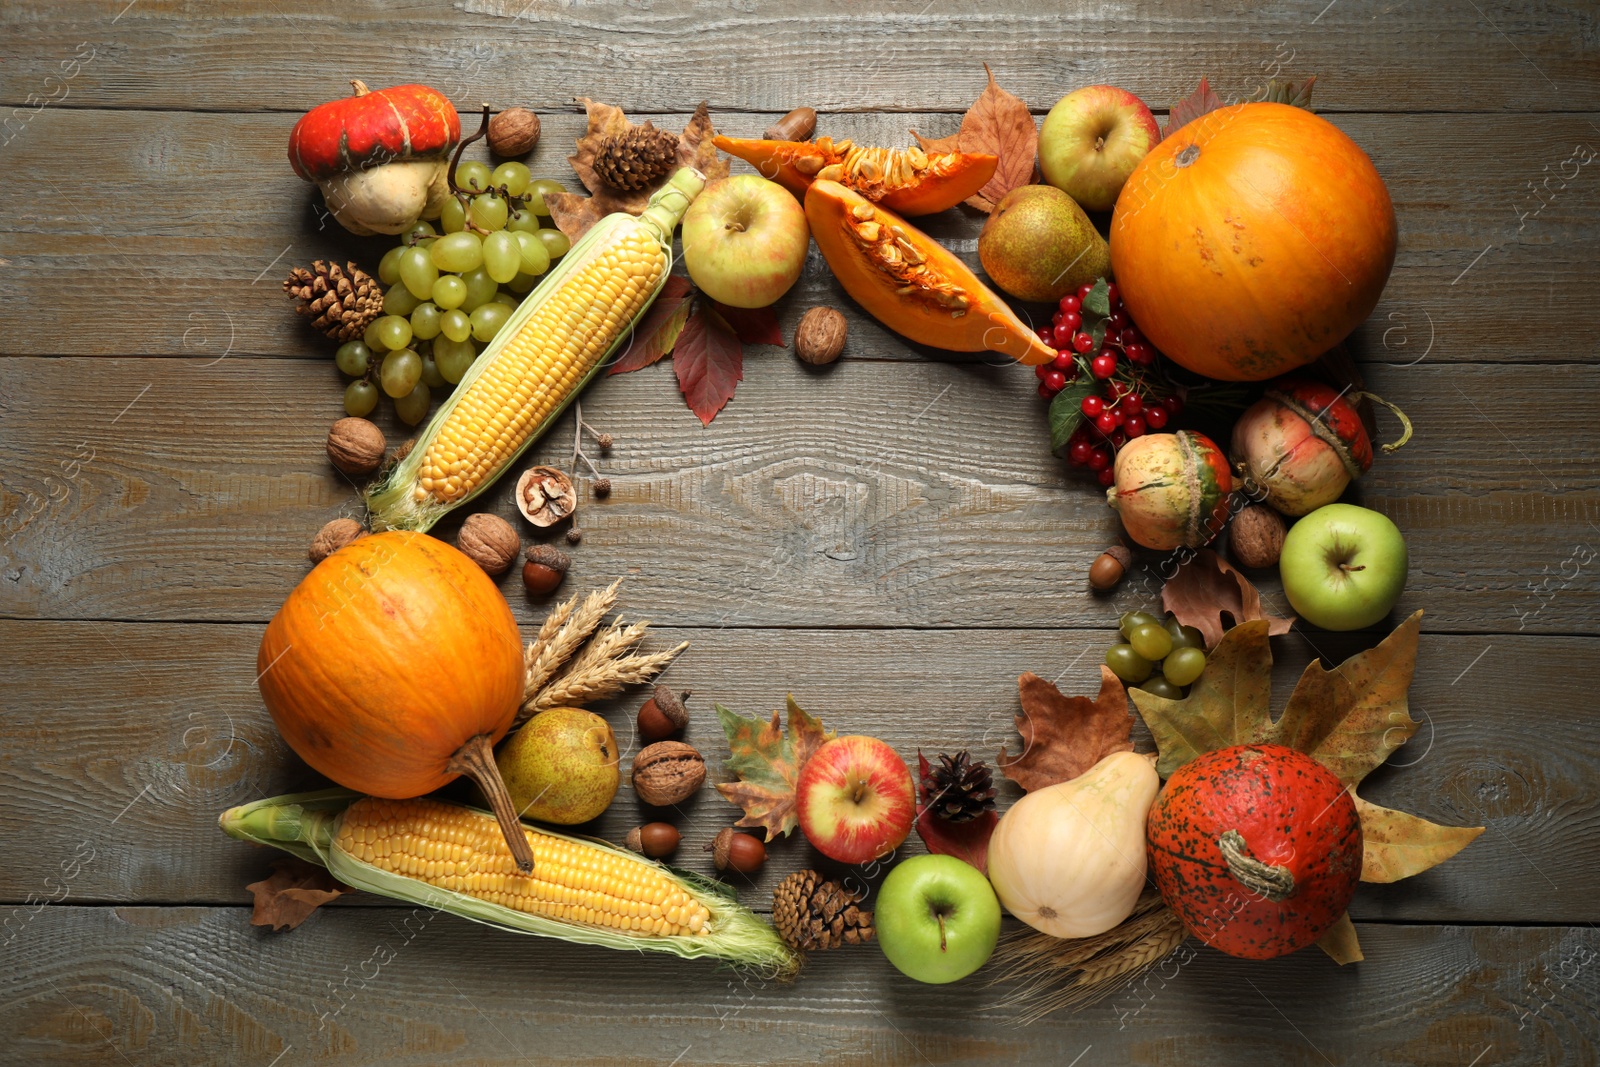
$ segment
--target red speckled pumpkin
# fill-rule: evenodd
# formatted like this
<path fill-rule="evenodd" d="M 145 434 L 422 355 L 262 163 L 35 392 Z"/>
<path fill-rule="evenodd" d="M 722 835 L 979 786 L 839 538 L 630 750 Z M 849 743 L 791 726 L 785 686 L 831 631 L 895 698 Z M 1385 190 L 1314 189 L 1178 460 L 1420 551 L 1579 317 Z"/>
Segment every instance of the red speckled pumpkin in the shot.
<path fill-rule="evenodd" d="M 1361 875 L 1364 836 L 1353 801 L 1335 776 L 1311 757 L 1281 745 L 1233 746 L 1198 757 L 1173 773 L 1152 806 L 1147 825 L 1149 868 L 1164 899 L 1192 934 L 1226 954 L 1249 959 L 1271 959 L 1313 944 L 1345 913 Z"/>

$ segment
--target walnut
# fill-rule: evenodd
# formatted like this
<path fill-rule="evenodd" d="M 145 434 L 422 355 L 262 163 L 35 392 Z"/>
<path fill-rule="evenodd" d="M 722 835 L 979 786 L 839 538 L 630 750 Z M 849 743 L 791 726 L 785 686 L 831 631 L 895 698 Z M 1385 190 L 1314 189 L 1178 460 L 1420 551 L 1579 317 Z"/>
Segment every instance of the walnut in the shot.
<path fill-rule="evenodd" d="M 524 108 L 516 107 L 499 112 L 490 119 L 487 136 L 490 148 L 497 156 L 510 157 L 521 156 L 531 152 L 537 143 L 541 132 L 541 122 L 536 114 Z"/>
<path fill-rule="evenodd" d="M 363 418 L 347 417 L 335 422 L 330 430 L 326 444 L 327 455 L 336 468 L 350 476 L 365 476 L 376 470 L 382 462 L 387 445 L 383 432 L 373 423 Z"/>
<path fill-rule="evenodd" d="M 323 526 L 314 539 L 308 551 L 308 557 L 315 564 L 321 562 L 330 555 L 361 537 L 366 536 L 367 532 L 357 520 L 346 517 L 340 517 L 332 520 Z"/>
<path fill-rule="evenodd" d="M 1231 524 L 1229 534 L 1229 553 L 1237 563 L 1246 568 L 1267 568 L 1277 564 L 1284 544 L 1286 529 L 1282 517 L 1270 507 L 1253 505 L 1241 510 Z"/>
<path fill-rule="evenodd" d="M 520 539 L 512 525 L 498 516 L 487 513 L 477 513 L 468 517 L 460 529 L 456 546 L 491 576 L 498 576 L 506 570 L 522 551 Z"/>
<path fill-rule="evenodd" d="M 847 321 L 841 312 L 828 307 L 816 307 L 807 311 L 799 322 L 795 337 L 795 350 L 798 357 L 808 363 L 815 365 L 830 364 L 839 358 L 845 343 L 847 332 Z"/>
<path fill-rule="evenodd" d="M 519 510 L 528 521 L 539 528 L 549 527 L 571 515 L 576 507 L 577 497 L 570 478 L 557 468 L 538 466 L 525 471 L 518 480 L 516 498 Z"/>
<path fill-rule="evenodd" d="M 693 795 L 703 784 L 706 774 L 705 760 L 698 751 L 688 744 L 675 741 L 663 741 L 647 746 L 633 760 L 632 781 L 635 792 L 644 803 L 654 806 L 667 806 L 679 803 Z"/>

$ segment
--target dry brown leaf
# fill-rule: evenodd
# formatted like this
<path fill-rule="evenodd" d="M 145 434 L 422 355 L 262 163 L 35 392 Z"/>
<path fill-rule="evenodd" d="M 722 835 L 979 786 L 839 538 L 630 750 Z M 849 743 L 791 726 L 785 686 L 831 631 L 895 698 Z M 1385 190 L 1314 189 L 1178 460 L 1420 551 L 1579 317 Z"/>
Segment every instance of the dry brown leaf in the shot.
<path fill-rule="evenodd" d="M 254 895 L 254 906 L 251 919 L 252 925 L 271 926 L 274 930 L 298 927 L 316 908 L 353 889 L 340 883 L 324 868 L 294 857 L 273 860 L 272 872 L 267 878 L 250 884 L 246 888 Z"/>
<path fill-rule="evenodd" d="M 1162 598 L 1165 609 L 1174 614 L 1183 625 L 1194 626 L 1202 632 L 1207 649 L 1214 648 L 1227 628 L 1223 615 L 1230 615 L 1232 625 L 1260 619 L 1267 621 L 1269 636 L 1276 636 L 1288 633 L 1295 619 L 1277 617 L 1264 612 L 1259 593 L 1248 579 L 1209 549 L 1202 549 L 1163 585 Z"/>
<path fill-rule="evenodd" d="M 1008 761 L 1004 747 L 996 760 L 1005 775 L 1029 792 L 1076 778 L 1111 753 L 1131 750 L 1132 717 L 1128 711 L 1128 697 L 1122 683 L 1109 668 L 1102 666 L 1102 686 L 1097 699 L 1065 696 L 1054 684 L 1030 672 L 1020 676 L 1018 685 L 1023 711 L 1014 718 L 1024 746 L 1018 758 Z"/>
<path fill-rule="evenodd" d="M 803 711 L 790 694 L 787 701 L 787 733 L 780 724 L 780 713 L 774 712 L 770 721 L 742 716 L 721 705 L 714 706 L 729 743 L 730 753 L 723 768 L 735 774 L 739 780 L 715 786 L 725 799 L 743 808 L 746 814 L 734 825 L 763 828 L 768 841 L 789 833 L 799 824 L 795 787 L 805 763 L 827 741 L 837 736 L 818 720 Z"/>
<path fill-rule="evenodd" d="M 1370 803 L 1351 793 L 1362 824 L 1364 847 L 1361 880 L 1366 882 L 1387 883 L 1410 877 L 1448 860 L 1484 832 L 1485 827 L 1453 827 L 1443 826 L 1410 814 Z"/>
<path fill-rule="evenodd" d="M 1318 947 L 1337 963 L 1343 965 L 1362 961 L 1365 957 L 1359 945 L 1357 934 L 1349 915 L 1345 913 L 1317 942 Z"/>
<path fill-rule="evenodd" d="M 593 165 L 601 144 L 609 138 L 623 134 L 634 127 L 620 108 L 580 97 L 588 115 L 588 127 L 569 162 L 583 184 L 593 195 L 587 198 L 568 193 L 552 193 L 545 198 L 556 226 L 575 244 L 597 221 L 609 214 L 620 210 L 638 216 L 647 205 L 650 197 L 671 175 L 665 176 L 654 185 L 631 192 L 615 191 L 598 178 Z M 702 102 L 679 138 L 677 156 L 678 166 L 692 166 L 703 174 L 708 182 L 729 175 L 728 161 L 719 157 L 713 142 L 715 131 L 710 120 L 707 103 Z"/>
<path fill-rule="evenodd" d="M 996 155 L 999 161 L 994 175 L 979 192 L 964 202 L 969 206 L 989 214 L 1001 198 L 1013 188 L 1038 182 L 1036 166 L 1038 131 L 1036 122 L 1023 101 L 998 86 L 989 67 L 985 63 L 988 85 L 964 115 L 957 134 L 931 140 L 911 130 L 925 153 L 959 152 Z"/>

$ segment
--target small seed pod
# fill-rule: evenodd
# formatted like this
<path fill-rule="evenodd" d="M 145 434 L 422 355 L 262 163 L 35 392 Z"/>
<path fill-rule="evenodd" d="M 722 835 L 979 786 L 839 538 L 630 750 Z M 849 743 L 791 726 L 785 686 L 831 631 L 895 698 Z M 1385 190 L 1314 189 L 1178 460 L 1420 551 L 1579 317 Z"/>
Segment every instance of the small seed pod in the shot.
<path fill-rule="evenodd" d="M 810 138 L 816 127 L 817 115 L 815 109 L 808 107 L 800 107 L 792 110 L 777 120 L 764 131 L 762 139 L 785 141 L 803 141 Z"/>
<path fill-rule="evenodd" d="M 527 561 L 523 569 L 523 580 L 528 592 L 535 596 L 547 596 L 561 584 L 570 565 L 570 559 L 564 552 L 551 546 L 541 544 L 530 547 L 527 553 Z"/>
<path fill-rule="evenodd" d="M 671 854 L 679 845 L 681 838 L 679 831 L 669 823 L 657 821 L 630 830 L 626 837 L 626 847 L 652 858 L 660 858 Z"/>
<path fill-rule="evenodd" d="M 767 857 L 765 845 L 754 836 L 737 832 L 731 828 L 723 828 L 704 849 L 713 853 L 713 861 L 719 871 L 731 871 L 747 875 L 756 873 L 765 862 Z"/>
<path fill-rule="evenodd" d="M 1131 555 L 1127 549 L 1120 545 L 1113 545 L 1098 556 L 1089 569 L 1089 584 L 1096 593 L 1107 593 L 1116 588 L 1122 581 L 1131 562 Z"/>
<path fill-rule="evenodd" d="M 656 685 L 652 695 L 638 711 L 637 724 L 641 739 L 648 743 L 674 738 L 683 732 L 687 725 L 688 718 L 684 703 L 690 695 L 690 691 L 683 691 L 681 696 L 665 685 Z"/>

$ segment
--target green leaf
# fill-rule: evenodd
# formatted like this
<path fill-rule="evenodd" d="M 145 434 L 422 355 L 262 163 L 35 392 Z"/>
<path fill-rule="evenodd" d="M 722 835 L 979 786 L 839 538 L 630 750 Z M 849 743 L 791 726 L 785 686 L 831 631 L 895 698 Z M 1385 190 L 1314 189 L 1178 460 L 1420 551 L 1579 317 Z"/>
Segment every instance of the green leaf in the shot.
<path fill-rule="evenodd" d="M 1312 111 L 1311 98 L 1314 85 L 1317 79 L 1317 75 L 1312 75 L 1302 82 L 1284 79 L 1272 79 L 1266 86 L 1262 96 L 1263 101 L 1282 103 Z"/>
<path fill-rule="evenodd" d="M 1187 697 L 1180 700 L 1164 698 L 1133 688 L 1129 692 L 1158 745 L 1157 771 L 1164 778 L 1200 755 L 1235 745 L 1257 743 L 1267 738 L 1272 728 L 1270 713 L 1271 655 L 1267 621 L 1257 620 L 1239 624 L 1227 632 L 1210 655 L 1201 676 L 1195 681 Z"/>
<path fill-rule="evenodd" d="M 1082 313 L 1086 320 L 1091 314 L 1102 318 L 1110 314 L 1109 297 L 1109 286 L 1107 281 L 1104 277 L 1097 279 L 1092 290 L 1082 301 Z"/>
<path fill-rule="evenodd" d="M 1095 383 L 1088 376 L 1081 375 L 1078 379 L 1068 383 L 1052 400 L 1048 410 L 1052 451 L 1058 455 L 1064 452 L 1072 435 L 1084 418 L 1080 404 L 1084 398 L 1096 392 Z"/>

